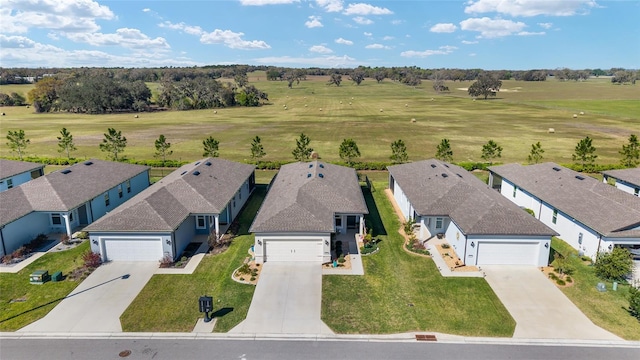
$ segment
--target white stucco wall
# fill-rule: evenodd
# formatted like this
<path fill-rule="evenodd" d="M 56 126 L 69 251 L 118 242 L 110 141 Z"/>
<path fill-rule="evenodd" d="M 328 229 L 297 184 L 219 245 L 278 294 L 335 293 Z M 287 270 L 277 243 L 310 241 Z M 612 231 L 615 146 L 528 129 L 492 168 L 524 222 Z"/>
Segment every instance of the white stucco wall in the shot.
<path fill-rule="evenodd" d="M 445 236 L 448 242 L 454 250 L 456 254 L 461 260 L 465 261 L 465 251 L 466 237 L 457 225 L 452 221 L 448 221 L 448 225 L 446 229 Z"/>
<path fill-rule="evenodd" d="M 319 241 L 321 240 L 323 244 L 323 254 L 322 263 L 331 261 L 331 233 L 255 233 L 254 247 L 255 261 L 258 263 L 264 263 L 265 257 L 265 246 L 264 248 L 265 241 L 282 239 L 281 240 Z"/>
<path fill-rule="evenodd" d="M 188 216 L 183 222 L 175 231 L 173 235 L 173 241 L 175 244 L 175 246 L 169 248 L 169 255 L 173 257 L 175 261 L 177 258 L 193 239 L 196 234 L 196 227 L 195 216 Z M 175 253 L 173 252 L 172 248 L 175 248 Z M 168 250 L 164 250 L 166 255 Z"/>
<path fill-rule="evenodd" d="M 634 186 L 628 183 L 616 179 L 616 183 L 615 184 L 616 188 L 617 188 L 625 192 L 636 195 L 640 188 L 640 187 Z"/>
<path fill-rule="evenodd" d="M 28 243 L 34 239 L 38 234 L 47 234 L 51 232 L 49 213 L 33 212 L 6 225 L 2 229 L 2 238 L 4 242 L 4 247 L 8 255 L 23 245 Z M 0 245 L 0 256 L 6 255 Z"/>
<path fill-rule="evenodd" d="M 404 221 L 408 220 L 413 214 L 414 210 L 404 192 L 397 182 L 393 180 L 393 189 L 392 189 L 394 196 L 395 200 L 397 204 L 401 210 L 404 217 Z"/>

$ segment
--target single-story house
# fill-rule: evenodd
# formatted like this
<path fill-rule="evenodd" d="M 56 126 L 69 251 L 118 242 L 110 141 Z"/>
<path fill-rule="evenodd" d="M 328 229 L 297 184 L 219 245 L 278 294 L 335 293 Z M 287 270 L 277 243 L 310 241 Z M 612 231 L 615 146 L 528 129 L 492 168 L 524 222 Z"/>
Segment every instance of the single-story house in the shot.
<path fill-rule="evenodd" d="M 389 187 L 397 204 L 401 210 L 405 221 L 413 219 L 418 227 L 418 239 L 425 241 L 435 236 L 444 237 L 465 265 L 525 265 L 546 266 L 548 262 L 551 237 L 557 233 L 537 220 L 521 208 L 505 199 L 472 174 L 458 166 L 437 160 L 433 159 L 387 167 L 389 172 Z"/>
<path fill-rule="evenodd" d="M 630 169 L 611 170 L 603 172 L 603 182 L 608 183 L 609 179 L 615 180 L 615 187 L 621 190 L 632 194 L 636 196 L 640 196 L 640 168 L 628 168 Z"/>
<path fill-rule="evenodd" d="M 634 248 L 640 247 L 640 198 L 619 190 L 587 175 L 576 172 L 551 162 L 526 166 L 518 164 L 512 164 L 490 167 L 489 185 L 501 192 L 503 196 L 518 205 L 532 210 L 538 219 L 559 233 L 559 237 L 583 254 L 595 259 L 598 252 L 611 250 L 615 246 Z"/>
<path fill-rule="evenodd" d="M 149 186 L 149 167 L 145 166 L 91 159 L 40 177 L 8 190 L 0 193 L 0 250 L 3 255 L 11 253 L 23 245 L 28 243 L 40 234 L 65 233 L 71 238 L 74 229 L 90 224 Z"/>
<path fill-rule="evenodd" d="M 201 237 L 204 243 L 211 236 L 218 238 L 238 214 L 255 186 L 254 166 L 216 158 L 207 158 L 183 166 L 161 179 L 117 209 L 84 229 L 89 233 L 92 251 L 101 254 L 103 261 L 158 261 L 166 257 L 175 261 L 196 237 Z"/>
<path fill-rule="evenodd" d="M 44 175 L 44 165 L 42 164 L 20 161 L 0 159 L 0 192 L 7 190 Z"/>
<path fill-rule="evenodd" d="M 300 162 L 283 165 L 271 183 L 267 195 L 250 228 L 255 235 L 254 249 L 256 262 L 261 263 L 269 261 L 294 261 L 327 262 L 331 261 L 332 235 L 353 233 L 353 242 L 357 233 L 364 234 L 364 216 L 368 211 L 355 169 L 314 160 L 310 162 Z"/>

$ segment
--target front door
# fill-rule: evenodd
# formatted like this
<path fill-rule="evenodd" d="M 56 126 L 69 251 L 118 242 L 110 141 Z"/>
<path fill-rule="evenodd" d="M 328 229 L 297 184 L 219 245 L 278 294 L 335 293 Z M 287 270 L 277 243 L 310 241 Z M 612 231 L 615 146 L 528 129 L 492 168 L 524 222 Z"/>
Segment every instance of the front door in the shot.
<path fill-rule="evenodd" d="M 352 215 L 348 215 L 350 216 L 347 216 L 347 229 L 356 229 L 357 221 L 357 217 Z"/>
<path fill-rule="evenodd" d="M 86 204 L 85 204 L 78 208 L 78 216 L 79 224 L 82 225 L 86 225 L 88 224 L 88 220 L 87 213 Z"/>

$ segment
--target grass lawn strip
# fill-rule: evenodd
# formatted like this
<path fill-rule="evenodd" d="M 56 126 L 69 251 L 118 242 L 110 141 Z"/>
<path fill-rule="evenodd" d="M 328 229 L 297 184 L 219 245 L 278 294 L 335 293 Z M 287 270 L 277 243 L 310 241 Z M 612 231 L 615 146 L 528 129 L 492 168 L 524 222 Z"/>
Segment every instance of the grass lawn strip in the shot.
<path fill-rule="evenodd" d="M 575 285 L 567 287 L 560 287 L 561 291 L 595 324 L 627 340 L 640 340 L 640 322 L 628 313 L 629 304 L 629 285 L 618 284 L 618 291 L 611 291 L 613 284 L 596 277 L 593 266 L 577 261 L 577 268 L 572 277 Z M 566 256 L 573 254 L 577 255 L 577 251 L 561 239 L 553 238 L 552 243 L 552 249 Z M 596 286 L 599 282 L 605 282 L 608 292 L 597 292 Z"/>
<path fill-rule="evenodd" d="M 65 277 L 72 271 L 83 266 L 82 254 L 89 250 L 89 243 L 85 242 L 74 248 L 60 252 L 51 252 L 44 255 L 17 273 L 0 273 L 0 331 L 15 331 L 43 317 L 57 305 L 62 299 L 68 295 L 79 285 L 81 281 L 72 281 L 67 279 L 60 282 L 48 282 L 42 285 L 34 285 L 29 283 L 29 275 L 36 270 L 48 270 L 50 275 L 60 270 Z M 11 300 L 24 298 L 25 301 L 11 303 Z"/>
<path fill-rule="evenodd" d="M 402 249 L 404 238 L 397 232 L 400 223 L 383 191 L 386 183 L 378 182 L 374 185 L 379 189 L 372 193 L 365 191 L 365 198 L 370 212 L 366 223 L 373 226 L 373 235 L 381 240 L 381 250 L 375 255 L 363 257 L 365 276 L 323 276 L 322 320 L 337 333 L 355 333 L 372 334 L 397 333 L 413 331 L 429 331 L 472 336 L 511 337 L 515 328 L 515 322 L 485 280 L 480 278 L 442 278 L 432 259 L 412 255 Z"/>
<path fill-rule="evenodd" d="M 248 228 L 258 209 L 266 193 L 266 186 L 258 184 L 239 218 L 240 226 L 239 234 L 224 253 L 212 256 L 206 255 L 192 275 L 154 275 L 120 318 L 124 332 L 191 332 L 198 318 L 203 316 L 198 310 L 198 298 L 206 294 L 214 298 L 214 311 L 220 311 L 226 314 L 217 319 L 215 332 L 226 332 L 245 319 L 255 288 L 251 285 L 241 284 L 231 279 L 232 272 L 241 265 L 247 256 L 247 251 L 254 241 L 254 236 L 248 233 Z"/>

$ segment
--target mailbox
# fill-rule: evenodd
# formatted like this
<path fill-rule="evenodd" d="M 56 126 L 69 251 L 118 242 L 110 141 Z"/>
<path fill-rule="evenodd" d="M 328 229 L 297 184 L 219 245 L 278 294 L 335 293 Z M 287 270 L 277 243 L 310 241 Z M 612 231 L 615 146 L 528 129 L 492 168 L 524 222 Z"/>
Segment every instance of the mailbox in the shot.
<path fill-rule="evenodd" d="M 43 284 L 50 280 L 50 275 L 49 275 L 47 270 L 37 270 L 30 275 L 30 283 L 33 284 Z"/>
<path fill-rule="evenodd" d="M 206 296 L 201 296 L 199 299 L 199 308 L 200 312 L 204 313 L 205 317 L 204 321 L 207 322 L 211 322 L 211 317 L 210 319 L 209 314 L 213 309 L 213 298 L 205 295 Z"/>

